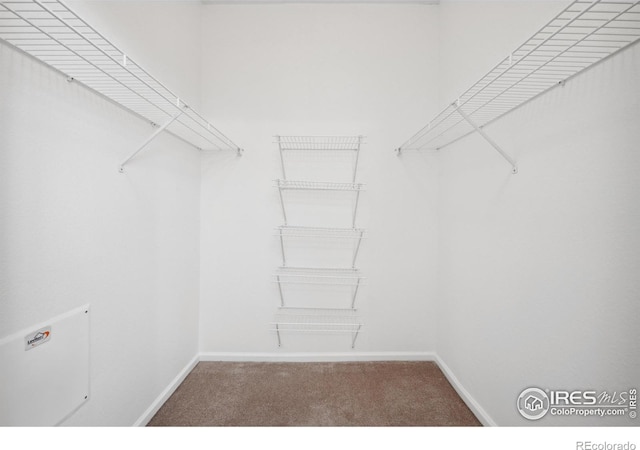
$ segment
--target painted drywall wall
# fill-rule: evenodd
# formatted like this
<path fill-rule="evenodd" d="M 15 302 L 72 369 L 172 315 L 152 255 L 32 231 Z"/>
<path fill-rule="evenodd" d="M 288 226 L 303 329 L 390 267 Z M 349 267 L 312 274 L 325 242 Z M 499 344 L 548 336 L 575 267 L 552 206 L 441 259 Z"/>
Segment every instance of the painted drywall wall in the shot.
<path fill-rule="evenodd" d="M 638 319 L 640 315 L 639 242 L 640 207 L 638 203 L 640 158 L 636 149 L 640 138 L 636 120 L 640 117 L 640 47 L 634 46 L 484 129 L 518 161 L 519 173 L 512 176 L 509 165 L 482 139 L 474 135 L 441 152 L 439 293 L 437 353 L 497 425 L 587 425 L 633 425 L 637 423 L 626 417 L 545 417 L 535 423 L 522 418 L 515 407 L 519 392 L 533 385 L 545 389 L 626 391 L 640 380 Z M 507 22 L 506 39 L 514 38 L 510 48 L 518 46 L 518 22 L 525 28 L 537 9 L 553 5 L 512 7 L 508 16 L 501 16 L 504 5 L 488 4 L 480 8 L 467 5 L 442 5 L 442 54 L 443 88 L 454 90 L 453 81 L 462 79 L 467 57 L 480 61 L 496 47 L 474 40 L 486 23 Z"/>
<path fill-rule="evenodd" d="M 437 168 L 430 155 L 412 155 L 410 162 L 396 157 L 393 150 L 435 111 L 437 96 L 438 23 L 435 5 L 365 5 L 343 4 L 319 5 L 274 4 L 270 5 L 204 5 L 203 10 L 203 111 L 232 136 L 241 136 L 239 144 L 248 149 L 240 159 L 229 153 L 208 153 L 202 158 L 201 347 L 204 354 L 270 354 L 275 357 L 292 352 L 355 354 L 359 352 L 425 352 L 434 350 L 434 313 L 437 242 L 436 224 Z M 364 326 L 353 351 L 349 335 L 284 335 L 280 349 L 271 325 L 280 302 L 273 274 L 281 263 L 280 246 L 273 229 L 284 222 L 273 180 L 282 176 L 274 135 L 366 135 L 356 180 L 367 184 L 360 201 L 356 226 L 368 229 L 357 262 L 367 280 L 359 293 L 356 307 Z M 339 178 L 326 172 L 327 156 L 309 156 L 304 175 L 307 179 Z M 338 205 L 335 210 L 310 211 L 302 218 L 306 225 L 326 223 L 327 218 L 340 214 Z M 310 250 L 307 264 L 316 264 Z M 348 221 L 332 225 L 351 226 Z M 298 198 L 299 203 L 313 200 Z"/>
<path fill-rule="evenodd" d="M 0 42 L 0 338 L 87 303 L 91 305 L 90 372 L 90 400 L 62 424 L 67 425 L 132 425 L 197 353 L 199 266 L 199 198 L 200 154 L 170 135 L 163 135 L 130 162 L 124 174 L 119 173 L 116 166 L 155 130 L 148 124 L 75 83 L 68 83 L 64 76 Z M 161 35 L 151 20 L 139 33 Z M 195 35 L 181 43 L 188 46 Z M 162 17 L 162 7 L 153 10 Z M 182 39 L 191 32 L 185 29 Z"/>

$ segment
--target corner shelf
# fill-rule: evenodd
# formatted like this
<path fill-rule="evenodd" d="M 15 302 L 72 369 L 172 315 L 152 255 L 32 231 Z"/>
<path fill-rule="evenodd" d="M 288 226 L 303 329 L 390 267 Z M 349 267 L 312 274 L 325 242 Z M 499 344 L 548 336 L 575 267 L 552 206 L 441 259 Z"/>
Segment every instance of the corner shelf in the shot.
<path fill-rule="evenodd" d="M 356 261 L 362 240 L 364 237 L 365 230 L 357 228 L 338 228 L 316 227 L 288 226 L 284 225 L 277 228 L 276 235 L 280 238 L 283 266 L 287 266 L 287 261 L 285 249 L 285 238 L 301 238 L 312 239 L 316 238 L 325 239 L 335 239 L 352 240 L 356 242 L 355 248 L 353 254 L 351 268 L 355 268 Z"/>
<path fill-rule="evenodd" d="M 319 268 L 299 267 L 281 267 L 275 275 L 275 281 L 278 285 L 281 303 L 281 307 L 285 307 L 285 296 L 283 290 L 283 285 L 291 284 L 296 285 L 337 286 L 348 287 L 352 288 L 350 308 L 348 309 L 354 310 L 359 288 L 366 277 L 363 277 L 358 269 Z"/>
<path fill-rule="evenodd" d="M 413 136 L 396 149 L 399 155 L 406 150 L 440 150 L 476 131 L 490 143 L 512 167 L 512 172 L 517 173 L 516 162 L 499 146 L 487 136 L 483 128 L 522 105 L 553 88 L 564 85 L 567 81 L 600 61 L 637 42 L 640 38 L 640 2 L 633 0 L 576 0 L 565 8 L 525 42 L 503 59 L 479 80 L 445 108 Z"/>
<path fill-rule="evenodd" d="M 234 150 L 241 155 L 242 149 L 126 54 L 59 0 L 14 0 L 0 2 L 0 39 L 65 75 L 69 82 L 78 82 L 157 127 L 156 132 L 135 152 L 120 165 L 121 171 L 124 165 L 162 131 L 166 131 L 198 149 Z"/>

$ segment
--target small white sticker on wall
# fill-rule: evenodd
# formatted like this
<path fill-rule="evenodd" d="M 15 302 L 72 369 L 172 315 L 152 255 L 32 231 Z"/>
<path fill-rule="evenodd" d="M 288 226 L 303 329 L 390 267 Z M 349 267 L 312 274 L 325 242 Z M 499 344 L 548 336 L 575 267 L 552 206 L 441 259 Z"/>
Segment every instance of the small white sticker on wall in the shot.
<path fill-rule="evenodd" d="M 28 334 L 25 338 L 25 351 L 29 350 L 47 342 L 51 339 L 51 327 L 44 327 L 32 333 Z"/>

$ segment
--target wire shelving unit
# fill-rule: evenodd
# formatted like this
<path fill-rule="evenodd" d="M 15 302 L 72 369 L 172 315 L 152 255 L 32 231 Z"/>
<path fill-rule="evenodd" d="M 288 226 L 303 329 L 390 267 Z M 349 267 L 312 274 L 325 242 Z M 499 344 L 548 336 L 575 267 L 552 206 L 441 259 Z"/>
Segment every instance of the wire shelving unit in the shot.
<path fill-rule="evenodd" d="M 595 64 L 640 40 L 640 2 L 635 0 L 576 0 L 566 7 L 525 42 L 504 58 L 479 80 L 441 111 L 419 131 L 395 150 L 400 154 L 405 150 L 440 150 L 474 132 L 478 132 L 511 164 L 513 173 L 517 173 L 517 163 L 485 133 L 483 128 L 511 111 L 554 87 L 563 86 L 565 82 Z"/>
<path fill-rule="evenodd" d="M 153 76 L 68 7 L 61 0 L 2 0 L 0 4 L 0 39 L 65 75 L 70 82 L 78 82 L 154 125 L 158 129 L 131 156 L 121 163 L 120 169 L 160 133 L 166 131 L 199 149 L 233 150 L 241 154 L 242 149 L 216 128 L 212 124 Z"/>
<path fill-rule="evenodd" d="M 289 238 L 318 239 L 328 239 L 347 240 L 356 242 L 351 263 L 351 268 L 355 268 L 356 261 L 362 240 L 364 238 L 365 230 L 360 228 L 339 228 L 317 227 L 289 226 L 281 226 L 276 229 L 276 234 L 279 238 L 281 247 L 283 266 L 287 266 L 286 248 L 285 241 Z"/>
<path fill-rule="evenodd" d="M 364 278 L 355 265 L 365 230 L 355 226 L 360 193 L 364 188 L 364 184 L 356 182 L 360 151 L 363 140 L 363 136 L 276 136 L 282 172 L 282 179 L 275 180 L 279 195 L 284 220 L 284 224 L 275 230 L 280 242 L 283 264 L 276 273 L 274 280 L 278 287 L 280 304 L 277 320 L 272 325 L 277 336 L 278 346 L 282 346 L 281 334 L 286 333 L 339 334 L 351 334 L 351 345 L 353 349 L 363 324 L 355 314 L 356 299 Z M 355 195 L 352 212 L 351 228 L 288 225 L 284 195 L 285 191 L 335 192 L 339 195 Z M 288 265 L 286 248 L 288 239 L 322 240 L 322 250 L 327 251 L 327 244 L 334 245 L 331 241 L 351 241 L 353 249 L 349 268 L 335 267 L 336 259 L 331 260 L 332 267 L 293 267 Z M 287 152 L 298 152 L 304 168 L 315 163 L 309 159 L 309 153 L 330 152 L 341 155 L 337 158 L 342 161 L 346 158 L 352 166 L 342 176 L 351 178 L 350 182 L 337 182 L 302 180 L 291 180 L 287 178 Z M 349 302 L 349 307 L 337 307 L 344 303 Z"/>
<path fill-rule="evenodd" d="M 354 348 L 356 340 L 363 326 L 356 314 L 348 314 L 343 311 L 335 310 L 319 310 L 312 314 L 307 312 L 296 311 L 292 309 L 285 312 L 281 312 L 276 315 L 276 321 L 272 323 L 272 331 L 276 333 L 279 347 L 281 346 L 281 334 L 286 333 L 298 333 L 321 334 L 331 333 L 336 334 L 352 334 L 351 347 Z"/>

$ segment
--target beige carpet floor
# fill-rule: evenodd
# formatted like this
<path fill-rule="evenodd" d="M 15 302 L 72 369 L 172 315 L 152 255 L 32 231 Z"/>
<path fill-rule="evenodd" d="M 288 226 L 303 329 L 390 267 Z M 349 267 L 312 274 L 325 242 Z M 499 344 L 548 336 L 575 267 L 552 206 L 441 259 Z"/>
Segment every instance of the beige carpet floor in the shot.
<path fill-rule="evenodd" d="M 237 362 L 200 362 L 150 421 L 149 426 L 479 426 L 479 422 L 450 385 L 437 365 L 432 362 L 350 362 L 328 363 L 259 363 Z"/>

